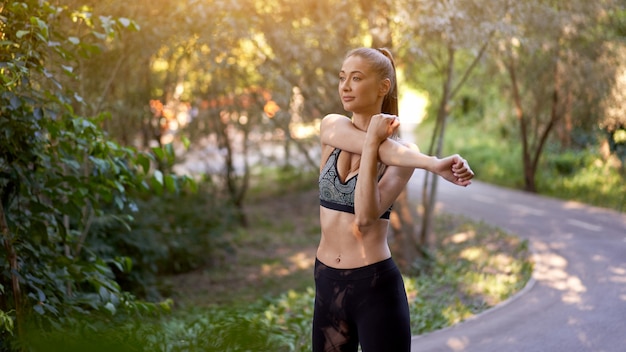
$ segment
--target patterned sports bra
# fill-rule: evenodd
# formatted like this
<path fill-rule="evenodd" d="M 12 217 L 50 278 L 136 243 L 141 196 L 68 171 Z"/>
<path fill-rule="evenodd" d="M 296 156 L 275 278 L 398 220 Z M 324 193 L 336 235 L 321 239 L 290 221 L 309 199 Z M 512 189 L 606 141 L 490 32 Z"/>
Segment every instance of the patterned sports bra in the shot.
<path fill-rule="evenodd" d="M 330 209 L 354 214 L 354 193 L 358 175 L 355 175 L 344 182 L 341 181 L 337 167 L 337 162 L 341 149 L 334 149 L 320 173 L 319 180 L 319 186 L 320 206 Z M 381 219 L 389 219 L 391 207 L 381 217 Z"/>

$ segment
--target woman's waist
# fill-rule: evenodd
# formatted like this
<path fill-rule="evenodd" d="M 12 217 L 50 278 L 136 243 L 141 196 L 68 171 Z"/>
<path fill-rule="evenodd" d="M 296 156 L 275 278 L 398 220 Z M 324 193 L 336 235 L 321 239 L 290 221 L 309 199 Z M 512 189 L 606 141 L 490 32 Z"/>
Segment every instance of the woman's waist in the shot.
<path fill-rule="evenodd" d="M 333 241 L 325 241 L 323 237 L 316 254 L 317 259 L 323 263 L 331 267 L 345 269 L 356 268 L 365 266 L 391 258 L 391 253 L 386 241 L 387 240 L 383 240 L 378 243 L 360 243 L 356 241 L 347 243 L 345 242 L 338 243 Z"/>
<path fill-rule="evenodd" d="M 324 276 L 336 280 L 359 280 L 377 276 L 392 271 L 399 271 L 395 263 L 391 257 L 388 258 L 369 264 L 361 266 L 350 268 L 335 267 L 334 265 L 329 265 L 323 262 L 320 258 L 316 258 L 315 263 L 315 277 Z"/>

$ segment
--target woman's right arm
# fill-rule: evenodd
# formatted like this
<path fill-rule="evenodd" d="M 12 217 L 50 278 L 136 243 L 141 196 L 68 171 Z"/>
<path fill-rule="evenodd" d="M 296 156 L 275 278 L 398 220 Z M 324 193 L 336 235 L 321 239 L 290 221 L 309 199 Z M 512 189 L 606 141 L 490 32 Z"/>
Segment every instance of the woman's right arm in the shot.
<path fill-rule="evenodd" d="M 329 145 L 354 154 L 361 154 L 366 136 L 366 132 L 358 129 L 353 125 L 350 119 L 345 116 L 336 114 L 332 114 L 326 116 L 321 123 L 320 131 L 322 144 Z M 420 152 L 418 147 L 414 144 L 406 145 L 389 138 L 379 145 L 378 154 L 381 162 L 389 166 L 395 166 L 417 168 L 433 171 L 436 162 L 436 158 L 424 154 Z"/>
<path fill-rule="evenodd" d="M 394 166 L 423 169 L 439 175 L 449 181 L 460 186 L 468 186 L 474 175 L 466 161 L 458 155 L 454 155 L 441 159 L 421 153 L 415 144 L 404 144 L 389 138 L 380 144 L 378 154 L 380 161 L 389 166 Z M 366 133 L 353 125 L 350 119 L 342 115 L 332 114 L 326 116 L 322 121 L 320 129 L 322 145 L 327 145 L 356 154 L 362 154 Z M 385 118 L 375 116 L 372 118 Z"/>

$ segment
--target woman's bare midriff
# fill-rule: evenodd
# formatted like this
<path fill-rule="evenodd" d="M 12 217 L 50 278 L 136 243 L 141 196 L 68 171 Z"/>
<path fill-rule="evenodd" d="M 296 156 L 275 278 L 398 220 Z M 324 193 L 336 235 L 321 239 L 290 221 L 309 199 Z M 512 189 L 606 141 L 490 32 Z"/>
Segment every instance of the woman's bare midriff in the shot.
<path fill-rule="evenodd" d="M 323 263 L 328 266 L 341 269 L 357 268 L 376 263 L 391 257 L 391 253 L 387 243 L 388 220 L 380 219 L 361 233 L 355 225 L 355 218 L 354 214 L 342 212 L 320 207 L 320 214 L 322 234 L 316 257 Z"/>

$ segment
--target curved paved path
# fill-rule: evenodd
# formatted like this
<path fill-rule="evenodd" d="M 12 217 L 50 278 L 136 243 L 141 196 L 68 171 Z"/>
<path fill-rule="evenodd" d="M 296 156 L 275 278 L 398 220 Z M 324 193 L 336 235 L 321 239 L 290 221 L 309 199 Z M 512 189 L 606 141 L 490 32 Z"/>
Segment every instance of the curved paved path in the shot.
<path fill-rule="evenodd" d="M 535 270 L 532 280 L 523 291 L 497 307 L 452 327 L 412 338 L 412 351 L 436 351 L 525 352 L 626 351 L 626 214 L 570 202 L 566 202 L 477 182 L 466 188 L 460 188 L 440 179 L 437 208 L 446 212 L 459 214 L 497 226 L 528 240 L 535 255 Z M 420 197 L 423 173 L 416 172 L 409 186 L 410 196 Z"/>

